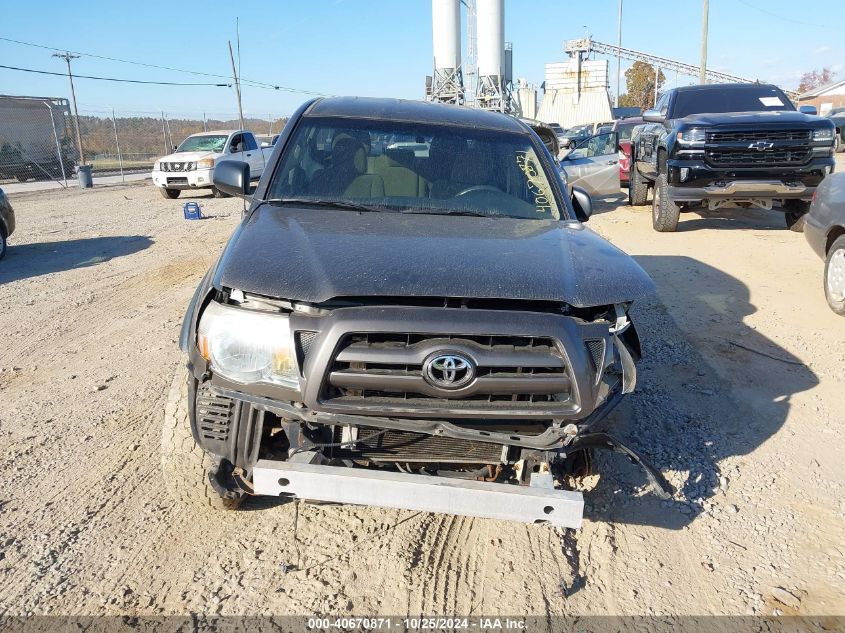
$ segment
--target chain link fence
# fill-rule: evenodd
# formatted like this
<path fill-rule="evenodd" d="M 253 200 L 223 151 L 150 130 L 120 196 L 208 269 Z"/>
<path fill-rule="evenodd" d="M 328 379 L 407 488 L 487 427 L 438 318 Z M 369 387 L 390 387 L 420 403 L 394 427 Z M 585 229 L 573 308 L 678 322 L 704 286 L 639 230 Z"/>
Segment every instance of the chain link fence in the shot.
<path fill-rule="evenodd" d="M 123 176 L 151 171 L 156 159 L 171 153 L 188 135 L 213 130 L 238 129 L 242 126 L 237 112 L 166 112 L 121 111 L 108 108 L 81 107 L 78 120 L 79 140 L 76 136 L 73 117 L 67 99 L 0 96 L 0 182 L 42 180 L 53 180 L 65 185 L 76 177 L 76 167 L 81 164 L 90 165 L 95 176 Z M 244 116 L 243 127 L 254 132 L 261 142 L 271 142 L 287 121 L 286 117 L 269 114 L 265 116 Z"/>
<path fill-rule="evenodd" d="M 77 151 L 73 141 L 69 105 L 67 99 L 49 98 L 0 96 L 0 181 L 55 180 L 63 181 L 73 176 L 78 160 Z"/>

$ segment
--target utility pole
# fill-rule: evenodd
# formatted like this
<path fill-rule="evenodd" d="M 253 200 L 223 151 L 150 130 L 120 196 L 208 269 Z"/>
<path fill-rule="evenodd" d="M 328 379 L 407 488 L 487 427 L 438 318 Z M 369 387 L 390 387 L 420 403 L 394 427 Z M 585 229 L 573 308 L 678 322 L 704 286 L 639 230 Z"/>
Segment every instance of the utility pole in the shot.
<path fill-rule="evenodd" d="M 241 130 L 244 129 L 244 124 L 242 108 L 241 95 L 239 80 L 235 64 L 231 41 L 229 41 L 228 44 L 232 69 L 235 85 Z"/>
<path fill-rule="evenodd" d="M 79 55 L 71 54 L 69 51 L 64 53 L 53 53 L 53 57 L 61 58 L 66 61 L 72 99 L 74 114 L 74 122 L 79 158 L 79 164 L 85 164 L 79 122 L 79 118 L 72 73 L 71 68 L 71 60 L 79 57 Z"/>
<path fill-rule="evenodd" d="M 619 0 L 618 5 L 618 22 L 617 51 L 616 88 L 615 103 L 619 108 L 620 89 L 621 63 L 621 54 L 619 49 L 621 49 L 622 29 L 622 8 L 623 0 Z"/>
<path fill-rule="evenodd" d="M 699 84 L 706 84 L 707 47 L 708 35 L 709 5 L 709 0 L 703 0 L 702 34 L 701 37 L 701 52 L 700 67 Z"/>

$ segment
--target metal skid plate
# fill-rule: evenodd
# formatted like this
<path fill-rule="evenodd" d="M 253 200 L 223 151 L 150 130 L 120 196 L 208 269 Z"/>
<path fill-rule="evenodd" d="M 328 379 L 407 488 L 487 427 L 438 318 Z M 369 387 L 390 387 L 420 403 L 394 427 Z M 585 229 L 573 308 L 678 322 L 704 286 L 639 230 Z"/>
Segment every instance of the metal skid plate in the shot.
<path fill-rule="evenodd" d="M 547 522 L 557 526 L 572 528 L 581 528 L 584 502 L 582 494 L 578 492 L 468 480 L 331 466 L 262 460 L 253 469 L 253 482 L 255 494 L 277 496 L 285 494 L 308 500 L 415 510 L 515 521 L 525 523 Z"/>

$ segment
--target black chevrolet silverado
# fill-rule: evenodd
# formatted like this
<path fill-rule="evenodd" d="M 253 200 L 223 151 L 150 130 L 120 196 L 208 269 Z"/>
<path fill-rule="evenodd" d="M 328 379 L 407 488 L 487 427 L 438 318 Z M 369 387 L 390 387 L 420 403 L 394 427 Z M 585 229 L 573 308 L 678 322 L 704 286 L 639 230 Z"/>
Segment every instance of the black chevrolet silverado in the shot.
<path fill-rule="evenodd" d="M 171 385 L 162 433 L 162 462 L 166 484 L 176 499 L 207 507 L 233 509 L 248 495 L 271 495 L 325 502 L 377 505 L 579 527 L 584 501 L 570 483 L 590 471 L 592 449 L 614 449 L 642 466 L 658 495 L 670 495 L 669 483 L 635 451 L 606 432 L 607 415 L 634 386 L 641 345 L 628 313 L 632 302 L 652 292 L 651 278 L 629 257 L 583 226 L 591 210 L 589 197 L 574 187 L 571 196 L 550 152 L 526 123 L 503 114 L 435 104 L 383 99 L 330 98 L 306 102 L 287 123 L 258 186 L 252 188 L 246 163 L 223 161 L 215 168 L 214 186 L 252 202 L 221 256 L 199 284 L 185 316 L 180 345 L 187 358 Z M 385 147 L 382 138 L 413 138 L 414 149 Z"/>
<path fill-rule="evenodd" d="M 784 211 L 787 227 L 800 231 L 814 191 L 823 178 L 834 170 L 834 126 L 831 120 L 798 112 L 785 94 L 776 86 L 760 84 L 718 84 L 675 88 L 666 92 L 658 99 L 655 108 L 644 113 L 646 124 L 636 129 L 632 141 L 632 162 L 629 191 L 629 204 L 645 205 L 649 188 L 653 189 L 652 219 L 654 229 L 661 232 L 676 231 L 680 212 L 703 207 L 712 210 L 728 207 L 772 209 L 775 204 Z"/>

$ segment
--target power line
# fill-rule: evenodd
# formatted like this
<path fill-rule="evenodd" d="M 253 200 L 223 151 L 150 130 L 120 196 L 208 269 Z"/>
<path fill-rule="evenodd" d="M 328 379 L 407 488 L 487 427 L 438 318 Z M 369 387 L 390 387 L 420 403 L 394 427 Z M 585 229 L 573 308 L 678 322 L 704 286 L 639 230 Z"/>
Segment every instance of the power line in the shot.
<path fill-rule="evenodd" d="M 152 81 L 105 77 L 74 74 L 74 78 L 83 78 L 87 79 L 126 83 L 145 84 L 175 86 L 200 86 L 223 87 L 231 87 L 231 84 L 219 83 L 192 83 L 170 82 Z M 62 76 L 66 76 L 64 73 L 24 68 L 4 65 L 0 65 L 0 68 L 11 70 L 47 75 Z"/>
<path fill-rule="evenodd" d="M 225 79 L 230 79 L 227 75 L 218 74 L 159 65 L 78 51 L 68 51 L 68 52 L 83 56 L 109 61 L 183 73 Z M 279 85 L 245 78 L 241 78 L 241 83 L 260 88 L 287 92 L 320 96 L 332 96 L 325 93 Z M 0 41 L 2 41 L 53 51 L 65 49 L 4 37 L 0 37 Z"/>
<path fill-rule="evenodd" d="M 737 0 L 742 4 L 750 8 L 773 17 L 789 22 L 817 28 L 837 28 L 830 25 L 811 23 L 798 20 L 793 17 L 789 17 L 781 15 L 764 8 L 758 7 L 744 0 Z"/>

